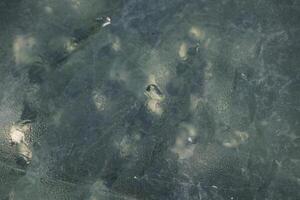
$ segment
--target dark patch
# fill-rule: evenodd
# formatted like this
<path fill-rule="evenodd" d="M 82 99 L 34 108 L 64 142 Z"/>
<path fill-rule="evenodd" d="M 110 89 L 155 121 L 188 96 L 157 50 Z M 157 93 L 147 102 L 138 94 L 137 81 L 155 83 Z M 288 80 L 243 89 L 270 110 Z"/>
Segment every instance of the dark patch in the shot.
<path fill-rule="evenodd" d="M 23 156 L 17 156 L 16 159 L 16 164 L 23 168 L 26 168 L 27 167 L 29 163 L 28 162 L 28 158 L 27 158 Z"/>
<path fill-rule="evenodd" d="M 146 91 L 149 92 L 153 91 L 160 96 L 162 96 L 163 95 L 161 91 L 159 89 L 155 84 L 150 84 L 146 87 Z"/>
<path fill-rule="evenodd" d="M 21 116 L 21 120 L 35 120 L 37 116 L 37 112 L 33 110 L 29 104 L 25 102 L 24 101 L 24 106 Z"/>
<path fill-rule="evenodd" d="M 39 65 L 32 65 L 31 67 L 30 65 L 28 72 L 28 76 L 30 83 L 37 84 L 39 84 L 43 82 L 43 76 L 45 72 L 45 71 L 44 67 L 43 67 Z"/>

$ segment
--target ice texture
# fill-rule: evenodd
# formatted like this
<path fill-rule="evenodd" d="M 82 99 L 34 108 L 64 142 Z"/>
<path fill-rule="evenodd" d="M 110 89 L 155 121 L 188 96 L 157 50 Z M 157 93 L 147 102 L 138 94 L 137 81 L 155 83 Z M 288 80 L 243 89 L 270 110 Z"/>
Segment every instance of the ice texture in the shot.
<path fill-rule="evenodd" d="M 300 1 L 296 0 L 137 0 L 1 0 L 0 6 L 0 200 L 182 200 L 250 200 L 255 199 L 300 200 L 300 41 Z"/>

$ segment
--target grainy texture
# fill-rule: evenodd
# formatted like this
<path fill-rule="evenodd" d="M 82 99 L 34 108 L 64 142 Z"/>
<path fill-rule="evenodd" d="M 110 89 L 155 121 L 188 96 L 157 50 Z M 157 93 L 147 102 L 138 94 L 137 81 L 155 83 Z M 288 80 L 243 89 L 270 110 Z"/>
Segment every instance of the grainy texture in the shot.
<path fill-rule="evenodd" d="M 300 44 L 300 0 L 220 0 L 33 0 L 29 1 L 15 0 L 1 0 L 0 8 L 0 200 L 115 200 L 119 199 L 152 200 L 283 200 L 300 200 Z"/>

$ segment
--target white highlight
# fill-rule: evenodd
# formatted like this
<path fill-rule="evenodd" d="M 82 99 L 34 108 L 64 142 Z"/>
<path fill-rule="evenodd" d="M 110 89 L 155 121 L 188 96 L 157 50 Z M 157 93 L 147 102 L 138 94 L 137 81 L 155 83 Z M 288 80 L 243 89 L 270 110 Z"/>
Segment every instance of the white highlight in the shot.
<path fill-rule="evenodd" d="M 10 130 L 10 134 L 12 143 L 16 143 L 16 144 L 26 141 L 24 140 L 25 138 L 25 134 L 16 127 L 18 126 L 13 125 Z"/>
<path fill-rule="evenodd" d="M 182 123 L 181 125 L 180 123 L 179 131 L 180 131 L 176 137 L 175 143 L 171 150 L 173 153 L 177 154 L 179 159 L 187 159 L 193 156 L 196 146 L 195 144 L 191 144 L 194 140 L 197 134 L 197 132 L 195 128 L 192 124 Z"/>
<path fill-rule="evenodd" d="M 105 27 L 111 24 L 111 18 L 109 17 L 104 18 L 107 20 L 102 24 L 102 27 Z"/>
<path fill-rule="evenodd" d="M 179 56 L 182 60 L 186 60 L 187 58 L 188 46 L 186 42 L 182 42 L 179 48 L 178 54 Z"/>

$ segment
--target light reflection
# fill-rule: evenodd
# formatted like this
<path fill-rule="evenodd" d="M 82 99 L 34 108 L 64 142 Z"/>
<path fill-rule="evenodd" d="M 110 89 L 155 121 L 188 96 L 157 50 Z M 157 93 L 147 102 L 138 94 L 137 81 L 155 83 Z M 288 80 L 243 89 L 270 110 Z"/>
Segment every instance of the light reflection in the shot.
<path fill-rule="evenodd" d="M 159 100 L 151 99 L 149 100 L 148 100 L 146 104 L 148 109 L 153 113 L 160 116 L 163 112 L 163 110 Z"/>
<path fill-rule="evenodd" d="M 32 152 L 29 147 L 28 143 L 26 141 L 26 134 L 30 133 L 31 131 L 31 124 L 29 120 L 25 120 L 18 123 L 12 125 L 10 129 L 10 137 L 11 145 L 15 147 L 17 155 L 16 159 L 17 164 L 23 165 L 21 166 L 27 165 L 31 162 L 32 156 Z"/>
<path fill-rule="evenodd" d="M 197 40 L 203 40 L 205 37 L 205 32 L 198 27 L 193 26 L 189 31 L 189 33 L 190 37 L 191 37 Z"/>
<path fill-rule="evenodd" d="M 93 91 L 92 96 L 93 101 L 98 111 L 102 111 L 105 109 L 107 102 L 105 101 L 107 101 L 105 96 L 103 94 L 102 95 L 100 91 Z"/>
<path fill-rule="evenodd" d="M 45 6 L 45 8 L 44 9 L 47 14 L 53 14 L 53 9 L 49 6 Z"/>
<path fill-rule="evenodd" d="M 179 131 L 176 137 L 175 143 L 171 150 L 173 153 L 177 154 L 179 159 L 186 159 L 191 157 L 192 156 L 193 156 L 196 145 L 195 142 L 196 142 L 197 132 L 196 128 L 191 124 L 186 123 L 182 123 L 181 125 L 180 123 Z"/>
<path fill-rule="evenodd" d="M 115 37 L 112 43 L 112 49 L 117 52 L 121 50 L 121 42 L 119 38 L 120 37 Z"/>
<path fill-rule="evenodd" d="M 13 44 L 13 50 L 16 64 L 26 64 L 32 61 L 33 57 L 32 52 L 33 49 L 36 44 L 36 40 L 31 36 L 16 36 L 16 37 Z"/>
<path fill-rule="evenodd" d="M 247 141 L 249 137 L 249 134 L 247 132 L 237 131 L 238 130 L 234 131 L 233 135 L 232 136 L 229 140 L 223 142 L 223 146 L 227 147 L 228 148 L 235 148 L 239 146 Z"/>
<path fill-rule="evenodd" d="M 186 42 L 182 42 L 179 48 L 178 54 L 179 56 L 182 60 L 186 60 L 187 58 L 188 47 Z"/>
<path fill-rule="evenodd" d="M 25 135 L 23 131 L 22 132 L 21 128 L 15 125 L 13 125 L 10 130 L 11 143 L 16 144 L 18 144 L 22 142 L 25 142 Z"/>
<path fill-rule="evenodd" d="M 80 0 L 70 0 L 71 5 L 73 9 L 78 10 L 80 8 L 81 4 Z"/>
<path fill-rule="evenodd" d="M 165 97 L 160 89 L 156 84 L 152 83 L 153 84 L 150 84 L 146 87 L 145 94 L 148 98 L 146 102 L 146 106 L 150 112 L 155 114 L 159 116 L 163 113 L 162 103 Z M 155 80 L 155 79 L 154 75 L 152 78 Z"/>
<path fill-rule="evenodd" d="M 73 39 L 67 39 L 65 42 L 65 43 L 64 47 L 67 52 L 70 53 L 77 49 L 78 45 L 78 43 Z"/>

